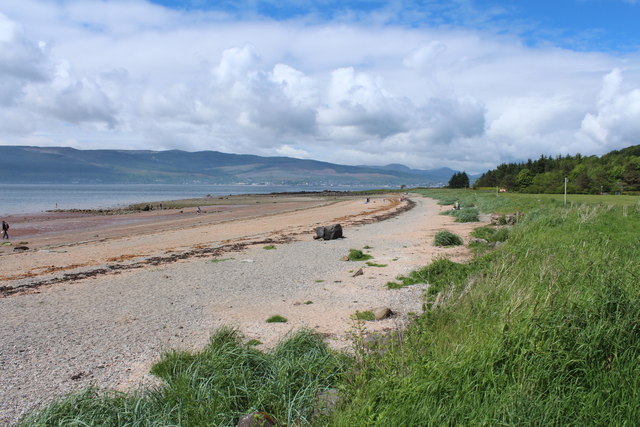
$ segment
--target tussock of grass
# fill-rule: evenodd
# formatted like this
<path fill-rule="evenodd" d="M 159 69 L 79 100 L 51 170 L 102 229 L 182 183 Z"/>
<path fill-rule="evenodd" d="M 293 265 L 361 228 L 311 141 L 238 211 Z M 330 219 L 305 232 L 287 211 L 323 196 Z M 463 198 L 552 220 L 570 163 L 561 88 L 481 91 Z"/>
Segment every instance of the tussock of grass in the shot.
<path fill-rule="evenodd" d="M 506 227 L 502 227 L 482 226 L 484 227 L 479 227 L 472 231 L 471 234 L 474 237 L 486 240 L 488 242 L 503 242 L 507 240 L 509 236 L 510 229 Z"/>
<path fill-rule="evenodd" d="M 364 254 L 361 250 L 354 249 L 350 249 L 349 252 L 348 257 L 350 261 L 365 261 L 373 258 L 372 256 L 368 254 Z"/>
<path fill-rule="evenodd" d="M 274 245 L 267 245 L 263 247 L 263 249 L 268 250 L 272 250 L 276 249 L 276 246 Z"/>
<path fill-rule="evenodd" d="M 217 426 L 236 425 L 239 417 L 256 409 L 272 414 L 279 421 L 288 425 L 307 425 L 310 419 L 315 395 L 320 391 L 335 385 L 348 360 L 331 352 L 318 336 L 308 331 L 301 331 L 291 336 L 270 352 L 261 352 L 244 343 L 237 331 L 225 328 L 217 332 L 203 351 L 198 353 L 176 352 L 165 354 L 162 360 L 152 368 L 152 373 L 165 380 L 166 385 L 136 393 L 105 392 L 89 389 L 71 396 L 26 419 L 21 426 L 147 426 L 171 425 L 194 426 Z"/>
<path fill-rule="evenodd" d="M 373 321 L 375 320 L 375 316 L 373 312 L 369 310 L 365 310 L 367 311 L 356 311 L 354 315 L 352 316 L 357 320 L 369 321 Z"/>
<path fill-rule="evenodd" d="M 445 230 L 443 230 L 436 233 L 434 240 L 434 245 L 442 247 L 454 246 L 458 246 L 463 244 L 461 237 L 456 234 L 450 232 Z"/>
<path fill-rule="evenodd" d="M 273 315 L 266 320 L 267 323 L 284 323 L 288 322 L 288 319 L 282 316 L 278 315 Z"/>

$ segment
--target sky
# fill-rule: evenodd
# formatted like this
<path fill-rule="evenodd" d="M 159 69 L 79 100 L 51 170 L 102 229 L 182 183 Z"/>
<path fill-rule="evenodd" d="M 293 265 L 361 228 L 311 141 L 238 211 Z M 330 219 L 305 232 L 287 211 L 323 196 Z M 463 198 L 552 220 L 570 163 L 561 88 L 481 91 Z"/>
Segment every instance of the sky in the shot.
<path fill-rule="evenodd" d="M 478 174 L 504 162 L 523 161 L 543 155 L 599 155 L 640 142 L 640 4 L 640 0 L 351 0 L 218 0 L 0 0 L 0 145 L 68 146 L 80 149 L 213 150 L 234 153 L 304 158 L 354 165 L 382 165 L 396 163 L 427 170 L 445 166 Z"/>

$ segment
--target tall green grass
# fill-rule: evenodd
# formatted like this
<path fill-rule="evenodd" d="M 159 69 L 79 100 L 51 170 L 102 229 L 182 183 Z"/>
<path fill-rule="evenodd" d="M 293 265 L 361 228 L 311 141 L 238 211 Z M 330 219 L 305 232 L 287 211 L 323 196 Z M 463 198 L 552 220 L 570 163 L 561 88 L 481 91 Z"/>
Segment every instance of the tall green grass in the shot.
<path fill-rule="evenodd" d="M 224 426 L 235 425 L 239 417 L 254 410 L 260 410 L 271 414 L 282 423 L 289 425 L 307 425 L 310 421 L 316 393 L 334 385 L 345 368 L 348 359 L 329 350 L 318 335 L 301 330 L 269 352 L 261 352 L 244 343 L 237 331 L 225 328 L 214 334 L 208 346 L 200 353 L 180 352 L 167 353 L 151 372 L 164 380 L 167 385 L 135 393 L 102 392 L 92 389 L 71 396 L 24 420 L 22 426 Z"/>
<path fill-rule="evenodd" d="M 345 403 L 329 424 L 339 426 L 442 425 L 638 425 L 640 421 L 640 291 L 640 243 L 637 236 L 640 228 L 640 211 L 635 207 L 581 206 L 563 210 L 552 203 L 541 209 L 529 210 L 523 223 L 513 228 L 505 245 L 463 267 L 442 261 L 432 264 L 427 281 L 438 283 L 438 292 L 427 296 L 428 311 L 409 328 L 401 345 L 392 345 L 386 352 L 370 353 L 347 384 Z M 506 203 L 505 209 L 522 209 Z M 477 205 L 485 205 L 480 196 Z"/>

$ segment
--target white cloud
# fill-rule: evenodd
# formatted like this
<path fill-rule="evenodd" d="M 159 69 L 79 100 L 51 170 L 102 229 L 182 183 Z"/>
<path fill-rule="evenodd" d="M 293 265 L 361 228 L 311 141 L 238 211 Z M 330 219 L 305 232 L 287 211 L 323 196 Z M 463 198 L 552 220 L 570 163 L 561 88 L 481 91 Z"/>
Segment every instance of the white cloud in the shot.
<path fill-rule="evenodd" d="M 623 146 L 640 143 L 640 84 L 625 90 L 621 69 L 615 69 L 603 77 L 602 88 L 599 95 L 596 113 L 587 113 L 582 122 L 581 131 L 590 141 L 607 150 L 613 149 Z"/>
<path fill-rule="evenodd" d="M 486 33 L 377 24 L 375 18 L 365 26 L 342 16 L 339 22 L 304 21 L 235 21 L 221 14 L 170 10 L 141 0 L 58 0 L 7 0 L 0 7 L 0 127 L 3 144 L 37 143 L 92 148 L 206 149 L 266 155 L 286 155 L 355 164 L 382 164 L 397 162 L 423 168 L 449 166 L 476 172 L 504 161 L 571 152 L 597 153 L 639 142 L 640 58 L 575 52 L 549 47 L 527 48 L 517 38 Z M 608 74 L 617 67 L 625 68 L 625 79 L 619 71 Z"/>

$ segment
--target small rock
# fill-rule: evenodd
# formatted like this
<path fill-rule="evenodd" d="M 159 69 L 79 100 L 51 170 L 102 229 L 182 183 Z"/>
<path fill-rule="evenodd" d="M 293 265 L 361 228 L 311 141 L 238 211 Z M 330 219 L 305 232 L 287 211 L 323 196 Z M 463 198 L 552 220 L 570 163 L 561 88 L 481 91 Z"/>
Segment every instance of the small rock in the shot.
<path fill-rule="evenodd" d="M 313 419 L 317 418 L 321 416 L 326 416 L 330 414 L 335 411 L 340 401 L 340 398 L 338 390 L 334 388 L 330 388 L 321 392 L 316 396 L 313 414 Z"/>
<path fill-rule="evenodd" d="M 26 246 L 17 246 L 12 250 L 17 251 L 27 251 L 30 249 Z"/>
<path fill-rule="evenodd" d="M 260 411 L 256 411 L 249 414 L 242 416 L 237 423 L 237 427 L 276 427 L 280 425 L 277 422 L 273 417 L 266 413 Z"/>
<path fill-rule="evenodd" d="M 489 242 L 485 239 L 479 238 L 472 238 L 468 241 L 471 243 L 477 243 L 486 244 Z"/>
<path fill-rule="evenodd" d="M 359 269 L 354 273 L 352 277 L 356 277 L 364 274 L 362 268 Z"/>
<path fill-rule="evenodd" d="M 376 307 L 378 308 L 373 308 L 371 311 L 373 312 L 375 320 L 382 320 L 387 318 L 394 314 L 393 313 L 391 309 L 387 307 Z"/>
<path fill-rule="evenodd" d="M 341 261 L 350 261 L 348 256 L 343 256 L 341 259 Z"/>

